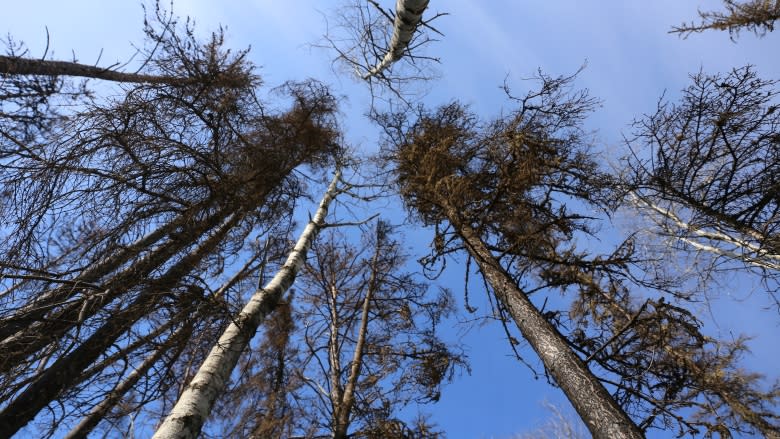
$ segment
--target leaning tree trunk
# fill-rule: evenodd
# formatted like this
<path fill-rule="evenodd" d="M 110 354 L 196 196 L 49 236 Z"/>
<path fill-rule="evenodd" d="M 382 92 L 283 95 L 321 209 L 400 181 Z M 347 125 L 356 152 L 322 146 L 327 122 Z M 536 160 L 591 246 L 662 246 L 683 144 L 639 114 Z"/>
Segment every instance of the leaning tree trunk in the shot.
<path fill-rule="evenodd" d="M 135 83 L 181 85 L 197 83 L 198 78 L 178 77 L 130 73 L 126 73 L 104 68 L 72 62 L 32 59 L 0 55 L 0 74 L 17 75 L 62 76 L 80 77 L 126 83 Z M 226 77 L 222 79 L 221 85 L 229 87 L 240 87 L 246 85 L 246 79 Z"/>
<path fill-rule="evenodd" d="M 19 318 L 22 322 L 27 321 L 27 326 L 12 336 L 0 341 L 0 373 L 5 372 L 25 361 L 25 359 L 64 336 L 67 332 L 75 328 L 100 311 L 104 305 L 127 293 L 132 288 L 140 284 L 154 270 L 160 267 L 200 236 L 217 226 L 226 218 L 230 217 L 232 209 L 222 209 L 203 220 L 195 223 L 191 218 L 180 233 L 172 233 L 170 240 L 115 275 L 103 285 L 99 294 L 92 294 L 83 299 L 62 305 L 50 313 L 50 306 L 41 306 L 42 309 Z M 31 317 L 37 320 L 28 321 Z"/>
<path fill-rule="evenodd" d="M 582 360 L 573 352 L 563 335 L 544 317 L 526 295 L 517 286 L 510 276 L 502 267 L 478 235 L 470 226 L 459 221 L 457 212 L 450 208 L 446 213 L 466 245 L 469 252 L 477 262 L 484 277 L 492 287 L 497 297 L 508 310 L 524 337 L 538 354 L 545 367 L 561 388 L 587 426 L 594 438 L 604 439 L 643 438 L 643 434 L 611 396 Z"/>
<path fill-rule="evenodd" d="M 116 342 L 116 340 L 159 303 L 164 293 L 170 291 L 181 279 L 192 271 L 206 256 L 214 251 L 240 220 L 243 215 L 233 213 L 214 233 L 170 268 L 151 285 L 139 294 L 135 300 L 124 309 L 113 315 L 77 348 L 67 355 L 60 357 L 48 368 L 31 382 L 27 388 L 22 392 L 0 412 L 0 438 L 10 437 L 32 420 L 44 408 L 61 394 L 81 382 L 83 371 Z"/>
<path fill-rule="evenodd" d="M 92 408 L 82 419 L 63 439 L 78 439 L 87 438 L 90 433 L 121 400 L 129 390 L 133 388 L 140 379 L 144 377 L 153 366 L 170 350 L 172 346 L 178 345 L 185 346 L 185 342 L 188 337 L 191 326 L 186 324 L 174 332 L 163 344 L 158 347 L 150 354 L 130 373 L 109 392 L 103 400 Z"/>
<path fill-rule="evenodd" d="M 140 379 L 144 377 L 148 372 L 173 346 L 177 346 L 179 353 L 186 345 L 186 341 L 190 336 L 192 325 L 186 323 L 178 329 L 163 343 L 143 360 L 143 362 L 115 386 L 113 390 L 107 394 L 104 400 L 94 406 L 70 432 L 66 435 L 64 439 L 86 438 L 92 431 L 105 417 L 107 413 L 117 405 L 128 391 L 132 389 Z M 220 287 L 211 297 L 215 299 L 222 297 L 226 292 L 247 275 L 249 266 L 256 261 L 257 257 L 253 257 L 234 276 Z M 173 326 L 176 320 L 172 319 L 161 326 L 153 334 L 152 339 Z M 84 374 L 87 378 L 93 374 L 87 372 Z"/>
<path fill-rule="evenodd" d="M 207 418 L 216 399 L 223 391 L 243 351 L 248 345 L 262 321 L 276 306 L 282 295 L 293 283 L 306 258 L 306 253 L 319 232 L 323 227 L 330 203 L 338 193 L 337 187 L 342 173 L 337 171 L 324 196 L 313 218 L 309 221 L 283 266 L 270 282 L 263 288 L 258 290 L 239 314 L 223 333 L 188 386 L 182 394 L 171 412 L 154 434 L 154 439 L 193 438 L 198 436 L 204 423 Z"/>
<path fill-rule="evenodd" d="M 365 75 L 362 79 L 368 79 L 379 74 L 393 63 L 401 59 L 422 19 L 422 15 L 428 5 L 429 0 L 397 0 L 393 34 L 390 42 L 390 46 L 382 60 Z"/>

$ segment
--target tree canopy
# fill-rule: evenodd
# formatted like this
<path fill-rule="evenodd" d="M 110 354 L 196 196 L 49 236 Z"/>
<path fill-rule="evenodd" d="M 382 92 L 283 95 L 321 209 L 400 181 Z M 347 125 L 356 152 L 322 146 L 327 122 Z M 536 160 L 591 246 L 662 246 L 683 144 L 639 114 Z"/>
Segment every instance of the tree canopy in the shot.
<path fill-rule="evenodd" d="M 445 78 L 471 73 L 445 71 L 469 53 L 511 59 L 513 45 L 479 13 L 489 6 L 444 5 L 426 0 L 352 1 L 321 16 L 324 36 L 309 47 L 332 58 L 357 84 L 346 97 L 332 80 L 259 68 L 257 51 L 232 49 L 223 27 L 209 34 L 156 3 L 144 8 L 143 42 L 128 63 L 104 66 L 50 54 L 48 44 L 41 57 L 9 37 L 0 62 L 0 437 L 143 437 L 422 438 L 458 437 L 445 421 L 449 391 L 500 355 L 513 357 L 514 370 L 491 375 L 491 385 L 527 378 L 528 389 L 547 388 L 572 407 L 578 421 L 556 407 L 543 435 L 590 433 L 597 438 L 780 436 L 780 383 L 750 368 L 751 337 L 738 325 L 719 332 L 713 309 L 725 301 L 737 313 L 775 317 L 778 311 L 780 124 L 778 80 L 757 65 L 735 65 L 721 73 L 700 66 L 681 90 L 666 90 L 649 112 L 633 114 L 619 144 L 606 144 L 593 122 L 612 101 L 589 89 L 588 66 L 561 75 L 559 65 L 546 65 L 518 84 L 509 75 L 500 87 L 504 101 L 480 100 L 481 84 L 425 92 L 439 83 L 435 65 L 441 63 Z M 701 22 L 673 28 L 675 45 L 691 44 L 691 36 L 707 30 L 748 31 L 759 45 L 772 41 L 778 1 L 724 1 L 725 12 L 700 12 Z M 735 280 L 751 287 L 768 310 L 712 294 Z M 260 41 L 266 67 L 283 61 L 271 41 Z M 626 81 L 637 89 L 657 87 L 638 78 L 613 77 L 599 93 Z M 541 399 L 531 390 L 513 393 L 508 405 L 520 404 Z M 467 408 L 470 423 L 491 425 L 490 415 Z M 464 26 L 445 27 L 449 14 L 465 16 Z M 372 147 L 355 140 L 363 130 L 373 130 Z M 443 57 L 438 50 L 451 39 L 460 45 Z M 626 120 L 613 120 L 599 128 L 617 131 Z M 489 327 L 498 329 L 475 344 L 473 337 Z M 523 41 L 522 46 L 544 48 L 549 42 Z M 301 13 L 276 18 L 305 22 Z"/>

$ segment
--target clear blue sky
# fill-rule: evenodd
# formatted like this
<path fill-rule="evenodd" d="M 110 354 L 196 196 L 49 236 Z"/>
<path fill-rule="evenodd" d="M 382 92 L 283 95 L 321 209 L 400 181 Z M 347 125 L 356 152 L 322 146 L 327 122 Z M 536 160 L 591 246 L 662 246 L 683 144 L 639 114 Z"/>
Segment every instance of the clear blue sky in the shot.
<path fill-rule="evenodd" d="M 671 25 L 695 18 L 696 10 L 718 8 L 721 1 L 529 0 L 431 0 L 430 11 L 449 12 L 436 25 L 445 35 L 426 52 L 441 59 L 440 80 L 432 84 L 425 101 L 432 106 L 458 97 L 487 118 L 497 114 L 506 103 L 499 87 L 506 77 L 518 93 L 527 86 L 519 79 L 531 76 L 539 68 L 553 75 L 572 73 L 587 59 L 588 67 L 581 75 L 577 84 L 603 100 L 603 107 L 589 120 L 605 150 L 616 156 L 621 149 L 621 134 L 633 118 L 652 110 L 664 89 L 671 98 L 688 83 L 688 75 L 697 71 L 722 72 L 751 62 L 762 76 L 780 80 L 780 31 L 761 39 L 745 32 L 735 45 L 725 33 L 710 32 L 683 40 L 667 33 Z M 227 26 L 228 45 L 237 49 L 252 45 L 251 59 L 262 67 L 261 74 L 270 87 L 289 79 L 316 78 L 331 84 L 336 94 L 346 97 L 343 109 L 348 141 L 366 150 L 375 149 L 376 132 L 362 115 L 367 108 L 369 95 L 363 84 L 332 71 L 329 52 L 308 47 L 319 40 L 325 29 L 324 17 L 342 2 L 335 0 L 232 0 L 221 2 L 206 0 L 180 0 L 173 6 L 177 15 L 194 17 L 199 30 L 206 33 L 220 24 Z M 473 374 L 461 376 L 445 390 L 440 403 L 428 411 L 451 438 L 502 438 L 533 429 L 547 417 L 541 403 L 546 400 L 566 406 L 562 395 L 542 380 L 534 381 L 527 369 L 511 358 L 499 327 L 491 325 L 470 330 L 462 340 L 469 345 Z M 74 0 L 6 0 L 0 14 L 0 30 L 28 43 L 32 56 L 41 56 L 48 26 L 55 58 L 69 60 L 74 52 L 80 62 L 94 63 L 103 49 L 101 66 L 127 60 L 132 51 L 131 43 L 141 44 L 142 11 L 138 1 Z M 745 361 L 748 367 L 777 378 L 776 366 L 780 361 L 780 350 L 776 346 L 778 314 L 760 309 L 768 304 L 759 290 L 750 295 L 742 279 L 724 283 L 723 293 L 711 308 L 697 309 L 711 333 L 726 336 L 732 332 L 754 335 L 753 354 Z M 412 252 L 424 252 L 428 236 L 420 232 L 409 235 L 415 241 Z M 446 280 L 457 294 L 461 289 L 462 275 L 455 269 Z M 381 0 L 391 7 L 393 0 Z M 662 432 L 652 437 L 668 437 Z"/>

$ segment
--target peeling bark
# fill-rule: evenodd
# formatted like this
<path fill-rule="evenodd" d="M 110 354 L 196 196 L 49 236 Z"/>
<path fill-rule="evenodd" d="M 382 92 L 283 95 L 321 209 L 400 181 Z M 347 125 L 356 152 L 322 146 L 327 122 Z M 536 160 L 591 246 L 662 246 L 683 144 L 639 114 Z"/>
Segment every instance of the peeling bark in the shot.
<path fill-rule="evenodd" d="M 393 63 L 401 59 L 422 19 L 422 15 L 428 5 L 429 0 L 397 0 L 393 34 L 388 50 L 382 60 L 365 75 L 362 79 L 368 79 L 379 74 Z"/>
<path fill-rule="evenodd" d="M 154 434 L 153 439 L 193 438 L 197 437 L 212 408 L 215 400 L 222 393 L 241 354 L 248 345 L 261 322 L 276 306 L 283 293 L 292 285 L 305 260 L 306 254 L 312 243 L 323 226 L 329 205 L 338 193 L 337 185 L 342 173 L 337 171 L 324 196 L 313 218 L 309 221 L 283 266 L 266 286 L 256 292 L 244 308 L 229 326 L 217 342 L 196 374 L 181 396 L 171 412 Z"/>

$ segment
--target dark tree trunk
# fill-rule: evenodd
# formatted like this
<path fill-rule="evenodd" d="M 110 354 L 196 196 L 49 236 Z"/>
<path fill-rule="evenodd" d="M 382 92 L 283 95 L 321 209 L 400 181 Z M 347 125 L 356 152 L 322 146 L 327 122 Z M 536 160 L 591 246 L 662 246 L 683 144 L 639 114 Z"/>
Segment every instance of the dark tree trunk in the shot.
<path fill-rule="evenodd" d="M 458 221 L 458 214 L 452 209 L 448 209 L 447 215 L 466 245 L 468 251 L 477 262 L 484 277 L 492 287 L 496 296 L 508 310 L 524 337 L 538 354 L 546 368 L 564 392 L 594 437 L 599 439 L 644 438 L 643 434 L 611 396 L 582 360 L 574 353 L 564 337 L 558 331 L 539 311 L 523 292 L 519 289 L 511 277 L 501 266 L 474 230 L 469 226 Z"/>
<path fill-rule="evenodd" d="M 0 74 L 17 75 L 62 76 L 82 77 L 116 82 L 157 84 L 180 85 L 196 82 L 196 78 L 179 78 L 168 76 L 151 75 L 132 73 L 126 73 L 99 67 L 72 62 L 46 60 L 4 56 L 0 55 Z M 224 85 L 231 85 L 227 81 Z"/>
<path fill-rule="evenodd" d="M 230 230 L 242 217 L 235 213 L 222 224 L 218 230 L 173 266 L 135 299 L 133 303 L 115 314 L 76 349 L 66 356 L 60 358 L 34 381 L 0 413 L 0 438 L 12 436 L 33 419 L 37 413 L 64 391 L 79 383 L 83 371 L 91 364 L 125 332 L 159 302 L 163 294 L 169 291 L 187 274 L 193 270 L 204 257 L 216 249 Z"/>

